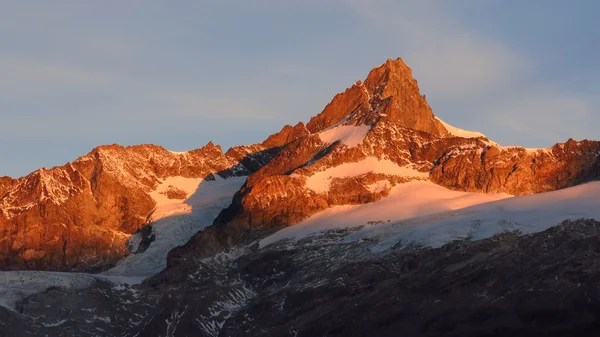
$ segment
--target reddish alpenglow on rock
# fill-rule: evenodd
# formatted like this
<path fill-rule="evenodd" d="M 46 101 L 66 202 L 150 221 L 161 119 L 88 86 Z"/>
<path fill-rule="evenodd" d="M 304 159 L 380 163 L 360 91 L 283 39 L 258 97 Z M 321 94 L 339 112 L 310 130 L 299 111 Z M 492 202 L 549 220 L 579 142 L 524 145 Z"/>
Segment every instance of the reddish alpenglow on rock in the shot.
<path fill-rule="evenodd" d="M 401 59 L 389 60 L 372 70 L 363 82 L 359 81 L 338 95 L 316 116 L 306 124 L 287 125 L 262 143 L 232 148 L 225 153 L 211 142 L 199 149 L 181 153 L 170 152 L 159 146 L 145 145 L 126 147 L 115 145 L 98 147 L 86 155 L 64 166 L 38 170 L 20 179 L 0 178 L 0 232 L 3 239 L 0 248 L 0 265 L 2 269 L 76 270 L 102 270 L 110 267 L 129 253 L 126 243 L 132 234 L 156 218 L 157 190 L 168 198 L 185 200 L 191 195 L 175 184 L 166 189 L 162 182 L 176 178 L 203 179 L 248 176 L 246 184 L 236 193 L 230 206 L 223 210 L 211 226 L 196 235 L 189 243 L 170 254 L 171 265 L 186 253 L 208 256 L 229 247 L 246 244 L 297 223 L 320 211 L 339 205 L 370 203 L 387 197 L 395 185 L 411 181 L 430 181 L 453 190 L 520 195 L 556 190 L 598 178 L 599 142 L 570 140 L 547 149 L 527 149 L 519 147 L 501 147 L 481 134 L 455 128 L 435 117 L 425 98 L 420 92 L 411 70 Z"/>

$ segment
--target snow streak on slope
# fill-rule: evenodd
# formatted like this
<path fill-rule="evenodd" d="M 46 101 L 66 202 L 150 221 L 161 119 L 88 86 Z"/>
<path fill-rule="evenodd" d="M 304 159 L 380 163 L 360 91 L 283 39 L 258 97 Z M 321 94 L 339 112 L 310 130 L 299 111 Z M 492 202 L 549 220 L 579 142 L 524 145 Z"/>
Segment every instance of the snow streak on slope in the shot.
<path fill-rule="evenodd" d="M 448 124 L 439 118 L 435 117 L 446 129 L 450 134 L 457 137 L 470 138 L 478 138 L 482 137 L 487 138 L 484 134 L 477 132 L 460 129 Z"/>
<path fill-rule="evenodd" d="M 563 220 L 585 218 L 600 219 L 600 182 L 593 182 L 561 190 L 533 195 L 515 197 L 470 207 L 455 211 L 445 212 L 411 219 L 401 222 L 363 229 L 349 236 L 347 240 L 355 240 L 368 239 L 379 242 L 372 250 L 379 251 L 388 249 L 399 243 L 405 244 L 416 243 L 434 247 L 438 247 L 452 240 L 469 238 L 475 240 L 490 237 L 497 233 L 508 231 L 519 231 L 523 234 L 542 231 L 548 228 L 560 224 Z"/>
<path fill-rule="evenodd" d="M 195 192 L 189 194 L 189 198 L 184 201 L 174 201 L 167 199 L 158 199 L 159 203 L 158 209 L 186 211 L 185 212 L 160 218 L 152 224 L 152 232 L 155 236 L 154 240 L 144 252 L 130 255 L 118 262 L 117 266 L 105 273 L 107 275 L 142 276 L 151 276 L 166 268 L 166 257 L 169 251 L 176 247 L 184 244 L 195 234 L 212 223 L 221 210 L 230 204 L 235 192 L 239 190 L 246 180 L 246 177 L 234 177 L 226 179 L 216 176 L 214 181 L 201 180 L 195 187 Z M 163 185 L 169 184 L 181 189 L 190 189 L 192 179 L 169 178 Z M 130 242 L 141 241 L 135 235 Z M 177 182 L 182 184 L 172 185 Z"/>
<path fill-rule="evenodd" d="M 298 224 L 284 229 L 260 241 L 260 247 L 265 246 L 285 238 L 293 238 L 298 239 L 307 235 L 330 229 L 339 228 L 356 227 L 365 225 L 369 222 L 394 222 L 423 215 L 464 208 L 473 205 L 510 197 L 508 194 L 484 194 L 452 191 L 428 181 L 415 181 L 398 185 L 392 189 L 389 197 L 370 204 L 358 205 L 337 206 L 319 213 Z"/>
<path fill-rule="evenodd" d="M 386 159 L 380 160 L 374 157 L 369 157 L 358 162 L 346 163 L 318 172 L 307 178 L 306 187 L 316 192 L 322 193 L 328 191 L 332 179 L 337 178 L 354 177 L 371 172 L 376 173 L 399 176 L 410 178 L 426 178 L 430 175 L 426 172 L 420 172 L 410 167 L 402 167 L 391 161 Z"/>
<path fill-rule="evenodd" d="M 330 144 L 339 141 L 345 145 L 350 148 L 354 147 L 362 143 L 367 134 L 371 128 L 371 126 L 365 125 L 358 126 L 350 125 L 341 125 L 329 129 L 318 134 L 320 138 L 324 143 Z"/>

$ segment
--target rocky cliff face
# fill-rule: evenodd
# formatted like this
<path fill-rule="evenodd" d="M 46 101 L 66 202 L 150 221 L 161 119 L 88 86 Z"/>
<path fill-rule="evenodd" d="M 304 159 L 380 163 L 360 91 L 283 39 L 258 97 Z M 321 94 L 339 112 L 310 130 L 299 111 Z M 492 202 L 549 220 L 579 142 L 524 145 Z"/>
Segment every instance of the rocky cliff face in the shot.
<path fill-rule="evenodd" d="M 578 142 L 571 139 L 565 143 L 557 144 L 548 149 L 536 149 L 532 150 L 516 147 L 504 148 L 496 146 L 492 146 L 481 149 L 449 152 L 445 154 L 436 161 L 431 173 L 431 179 L 438 184 L 454 189 L 487 193 L 494 192 L 505 192 L 515 195 L 520 195 L 544 192 L 565 188 L 600 178 L 600 171 L 598 167 L 600 148 L 600 142 L 586 140 Z"/>
<path fill-rule="evenodd" d="M 148 223 L 157 204 L 150 195 L 162 181 L 170 177 L 197 178 L 209 178 L 214 174 L 225 178 L 233 176 L 245 176 L 259 169 L 267 163 L 287 144 L 300 137 L 309 133 L 303 123 L 293 126 L 286 126 L 279 132 L 269 137 L 262 143 L 231 148 L 224 154 L 219 146 L 210 142 L 204 147 L 186 152 L 172 152 L 156 145 L 145 145 L 126 147 L 118 145 L 102 146 L 66 165 L 49 169 L 41 169 L 21 178 L 0 177 L 0 269 L 24 269 L 93 271 L 104 269 L 129 253 L 126 243 L 131 234 Z M 184 191 L 174 189 L 167 192 L 169 199 L 186 199 Z"/>
<path fill-rule="evenodd" d="M 174 153 L 157 146 L 147 145 L 124 147 L 116 145 L 99 147 L 73 162 L 60 167 L 38 170 L 25 177 L 11 181 L 2 187 L 0 203 L 0 265 L 3 269 L 82 270 L 111 264 L 128 253 L 125 244 L 130 234 L 147 223 L 156 203 L 149 194 L 164 178 L 175 176 L 194 178 L 202 178 L 214 173 L 225 177 L 233 175 L 246 174 L 250 171 L 230 157 L 223 154 L 220 148 L 210 143 L 202 148 L 184 153 Z"/>

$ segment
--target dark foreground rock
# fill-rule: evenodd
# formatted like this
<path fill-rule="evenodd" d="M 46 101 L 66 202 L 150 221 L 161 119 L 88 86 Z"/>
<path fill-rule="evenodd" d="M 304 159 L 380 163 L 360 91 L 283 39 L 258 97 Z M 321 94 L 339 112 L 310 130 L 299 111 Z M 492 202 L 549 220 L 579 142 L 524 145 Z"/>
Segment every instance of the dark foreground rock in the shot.
<path fill-rule="evenodd" d="M 295 243 L 284 241 L 262 249 L 252 246 L 208 259 L 187 262 L 185 274 L 164 273 L 135 288 L 116 287 L 100 281 L 86 290 L 71 291 L 53 288 L 17 303 L 17 313 L 0 308 L 0 336 L 598 336 L 600 329 L 600 222 L 587 219 L 563 224 L 540 233 L 520 236 L 516 233 L 505 233 L 480 241 L 456 241 L 439 248 L 405 247 L 378 254 L 370 253 L 371 242 L 340 243 L 348 231 L 333 231 L 323 236 L 308 238 Z"/>

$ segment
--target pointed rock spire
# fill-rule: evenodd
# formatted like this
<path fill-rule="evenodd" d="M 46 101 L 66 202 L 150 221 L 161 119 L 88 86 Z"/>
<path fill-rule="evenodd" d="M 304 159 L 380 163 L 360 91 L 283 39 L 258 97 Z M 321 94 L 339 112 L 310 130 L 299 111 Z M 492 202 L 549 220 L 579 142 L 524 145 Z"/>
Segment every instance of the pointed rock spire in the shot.
<path fill-rule="evenodd" d="M 364 85 L 373 97 L 371 101 L 372 108 L 380 114 L 385 115 L 387 120 L 397 123 L 405 127 L 425 132 L 436 135 L 443 135 L 449 133 L 439 121 L 435 119 L 432 111 L 424 96 L 420 94 L 419 88 L 417 82 L 413 77 L 411 68 L 399 57 L 395 60 L 389 59 L 382 65 L 372 70 L 365 81 Z"/>
<path fill-rule="evenodd" d="M 333 100 L 326 106 L 322 113 L 312 118 L 306 127 L 312 132 L 318 132 L 330 127 L 347 119 L 351 122 L 373 123 L 381 118 L 404 127 L 425 132 L 436 135 L 444 135 L 448 133 L 442 124 L 434 117 L 433 113 L 424 96 L 420 94 L 417 82 L 412 76 L 412 71 L 401 58 L 394 60 L 388 59 L 384 64 L 371 70 L 364 83 L 359 81 L 346 91 L 335 96 Z"/>

